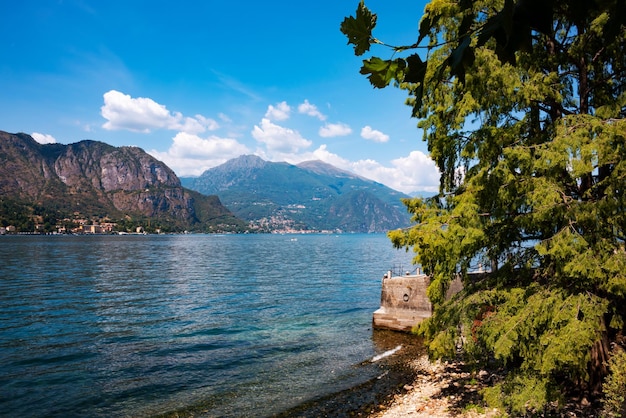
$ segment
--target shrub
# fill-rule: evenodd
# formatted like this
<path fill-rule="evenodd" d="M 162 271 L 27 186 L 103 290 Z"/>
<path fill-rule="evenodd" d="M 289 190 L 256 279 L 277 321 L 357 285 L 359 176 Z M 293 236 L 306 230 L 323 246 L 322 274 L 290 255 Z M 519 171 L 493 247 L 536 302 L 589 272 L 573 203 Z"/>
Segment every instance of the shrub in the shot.
<path fill-rule="evenodd" d="M 618 347 L 614 351 L 614 353 L 609 362 L 610 374 L 607 376 L 603 385 L 604 399 L 604 408 L 603 415 L 608 418 L 617 418 L 626 416 L 626 351 Z"/>

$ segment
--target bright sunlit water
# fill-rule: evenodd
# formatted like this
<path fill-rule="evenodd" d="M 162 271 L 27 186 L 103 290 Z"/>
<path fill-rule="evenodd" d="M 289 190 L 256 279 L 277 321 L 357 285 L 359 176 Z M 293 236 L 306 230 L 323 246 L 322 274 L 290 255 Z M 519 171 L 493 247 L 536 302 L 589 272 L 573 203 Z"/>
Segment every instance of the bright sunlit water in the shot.
<path fill-rule="evenodd" d="M 179 410 L 195 411 L 196 416 L 269 416 L 311 399 L 355 385 L 380 372 L 366 361 L 389 347 L 377 346 L 371 326 L 372 312 L 379 307 L 382 274 L 394 267 L 411 270 L 411 253 L 393 249 L 386 235 L 222 235 L 112 236 L 0 236 L 0 416 L 38 417 L 43 416 L 148 416 Z"/>

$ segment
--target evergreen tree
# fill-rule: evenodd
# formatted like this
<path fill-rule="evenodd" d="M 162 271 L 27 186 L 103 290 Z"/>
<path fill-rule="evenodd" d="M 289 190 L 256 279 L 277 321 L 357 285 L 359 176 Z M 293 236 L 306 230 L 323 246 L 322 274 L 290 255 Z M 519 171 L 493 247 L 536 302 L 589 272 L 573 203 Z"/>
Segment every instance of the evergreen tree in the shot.
<path fill-rule="evenodd" d="M 361 1 L 354 16 L 346 18 L 340 27 L 358 56 L 366 53 L 373 44 L 391 48 L 390 60 L 374 56 L 364 60 L 361 71 L 375 87 L 382 88 L 392 84 L 408 92 L 408 102 L 441 173 L 440 194 L 432 199 L 415 199 L 404 201 L 416 224 L 409 229 L 389 233 L 394 246 L 415 249 L 415 260 L 433 277 L 428 292 L 434 307 L 433 316 L 419 327 L 433 356 L 453 357 L 461 344 L 463 355 L 483 361 L 495 360 L 511 370 L 506 380 L 487 392 L 487 397 L 516 414 L 541 411 L 549 401 L 557 400 L 568 382 L 594 395 L 600 390 L 612 344 L 625 344 L 626 294 L 626 84 L 626 17 L 619 0 L 433 0 L 426 6 L 415 44 L 391 47 L 372 36 L 377 17 Z M 459 273 L 464 279 L 464 290 L 451 300 L 443 300 L 450 281 Z M 491 274 L 473 277 L 466 273 L 483 265 Z"/>

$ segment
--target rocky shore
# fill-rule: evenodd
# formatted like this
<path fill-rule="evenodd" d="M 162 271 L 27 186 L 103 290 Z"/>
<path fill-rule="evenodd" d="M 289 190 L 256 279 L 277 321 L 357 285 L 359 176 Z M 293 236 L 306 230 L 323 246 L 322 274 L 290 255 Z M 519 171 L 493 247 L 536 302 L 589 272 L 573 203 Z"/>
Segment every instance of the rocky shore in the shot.
<path fill-rule="evenodd" d="M 429 361 L 420 342 L 398 334 L 399 341 L 403 342 L 402 349 L 393 355 L 381 360 L 381 374 L 376 378 L 356 387 L 315 400 L 275 416 L 276 418 L 299 417 L 305 418 L 322 417 L 414 418 L 490 418 L 504 415 L 499 410 L 484 407 L 480 391 L 503 377 L 500 373 L 483 370 L 477 370 L 460 362 L 433 362 Z M 597 418 L 602 405 L 590 403 L 585 399 L 570 398 L 564 408 L 548 411 L 540 416 Z"/>
<path fill-rule="evenodd" d="M 430 417 L 465 417 L 470 418 L 499 416 L 498 410 L 487 410 L 481 407 L 480 390 L 494 377 L 486 371 L 469 372 L 462 363 L 429 362 L 420 339 L 407 333 L 387 332 L 383 334 L 378 334 L 376 339 L 381 349 L 389 350 L 394 353 L 379 360 L 380 374 L 375 378 L 358 386 L 311 401 L 272 417 L 274 418 L 361 417 L 377 418 Z"/>
<path fill-rule="evenodd" d="M 494 417 L 502 415 L 495 409 L 490 410 L 481 407 L 479 391 L 492 377 L 487 371 L 472 372 L 464 371 L 463 365 L 438 362 L 434 363 L 430 362 L 425 354 L 409 362 L 411 366 L 415 371 L 415 380 L 410 384 L 406 384 L 403 388 L 405 392 L 396 394 L 389 404 L 381 406 L 381 411 L 370 414 L 370 418 L 391 418 L 412 417 L 416 418 L 441 417 L 465 417 L 469 418 L 482 417 Z"/>
<path fill-rule="evenodd" d="M 479 406 L 481 402 L 478 390 L 488 382 L 491 376 L 486 372 L 471 373 L 463 370 L 463 365 L 437 362 L 432 364 L 424 353 L 410 359 L 410 346 L 395 358 L 387 359 L 380 376 L 359 386 L 312 401 L 274 416 L 274 418 L 360 417 L 379 418 L 429 418 L 458 417 L 471 418 L 500 416 L 497 410 L 487 410 Z"/>
<path fill-rule="evenodd" d="M 408 384 L 403 387 L 404 392 L 395 394 L 390 402 L 380 406 L 380 410 L 371 412 L 368 418 L 448 418 L 452 417 L 473 418 L 487 418 L 503 416 L 500 411 L 483 407 L 480 390 L 485 387 L 502 378 L 501 374 L 488 372 L 484 370 L 474 371 L 462 363 L 430 362 L 425 354 L 409 362 L 410 366 L 415 370 L 415 378 L 412 384 Z M 590 402 L 585 398 L 571 396 L 566 399 L 566 403 L 561 409 L 554 405 L 537 416 L 546 417 L 579 417 L 592 418 L 601 416 L 602 405 L 600 401 Z"/>

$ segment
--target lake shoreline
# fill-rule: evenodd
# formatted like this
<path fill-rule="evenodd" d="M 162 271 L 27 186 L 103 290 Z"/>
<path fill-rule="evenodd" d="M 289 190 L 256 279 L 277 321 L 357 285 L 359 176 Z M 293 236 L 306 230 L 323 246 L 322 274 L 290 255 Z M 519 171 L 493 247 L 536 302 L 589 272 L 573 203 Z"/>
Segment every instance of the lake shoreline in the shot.
<path fill-rule="evenodd" d="M 425 351 L 421 338 L 414 335 L 395 331 L 379 330 L 373 330 L 372 338 L 377 348 L 377 355 L 355 366 L 373 365 L 379 368 L 375 376 L 363 382 L 335 392 L 323 394 L 306 400 L 285 409 L 266 414 L 262 413 L 258 416 L 269 418 L 300 418 L 373 416 L 377 413 L 389 409 L 398 396 L 402 396 L 418 377 L 419 369 L 415 367 L 414 360 L 418 358 L 423 358 Z M 156 415 L 160 418 L 203 417 L 213 417 L 211 409 L 200 404 Z"/>
<path fill-rule="evenodd" d="M 361 385 L 305 403 L 297 407 L 272 416 L 272 418 L 356 417 L 381 418 L 494 418 L 504 415 L 498 409 L 485 407 L 482 399 L 481 390 L 502 379 L 504 375 L 502 370 L 478 370 L 460 361 L 452 362 L 430 361 L 424 352 L 412 350 L 389 359 L 384 374 Z M 601 417 L 602 403 L 598 400 L 590 402 L 586 399 L 570 395 L 560 409 L 556 404 L 548 408 L 548 415 L 555 416 Z"/>
<path fill-rule="evenodd" d="M 271 418 L 289 418 L 296 417 L 305 418 L 328 417 L 369 416 L 389 407 L 397 396 L 405 392 L 405 387 L 416 379 L 415 370 L 408 365 L 398 363 L 386 367 L 380 375 L 361 384 L 345 390 L 308 401 L 300 405 L 277 414 L 271 415 Z"/>
<path fill-rule="evenodd" d="M 421 338 L 410 334 L 393 331 L 374 330 L 372 337 L 377 347 L 378 355 L 367 361 L 375 364 L 380 368 L 376 376 L 361 384 L 333 393 L 324 395 L 304 402 L 294 407 L 269 416 L 273 418 L 285 418 L 298 417 L 302 418 L 327 417 L 368 416 L 389 408 L 397 397 L 407 392 L 407 388 L 418 378 L 418 370 L 414 364 L 414 359 L 420 358 L 426 354 Z"/>

